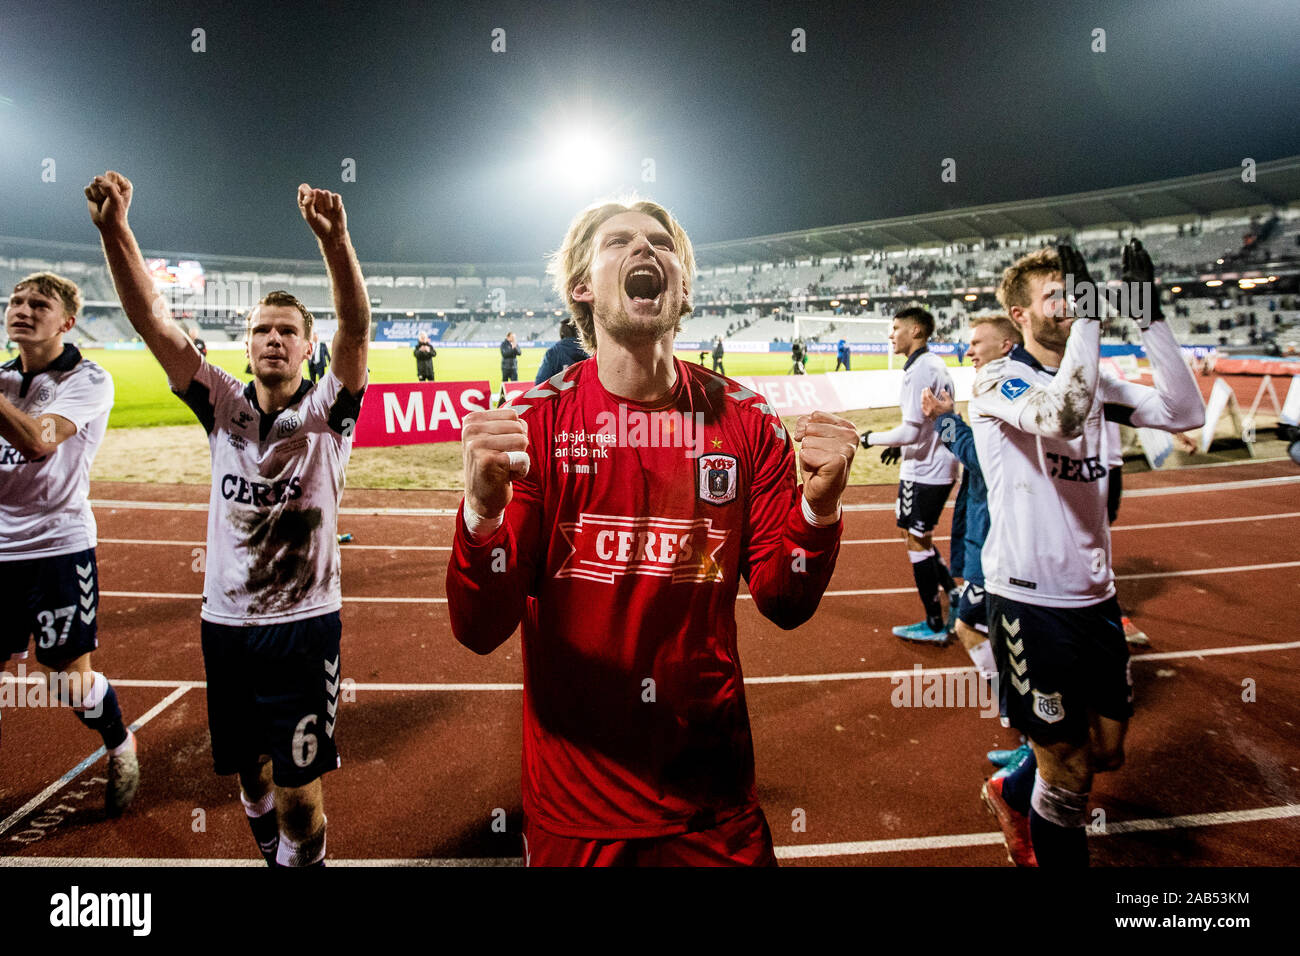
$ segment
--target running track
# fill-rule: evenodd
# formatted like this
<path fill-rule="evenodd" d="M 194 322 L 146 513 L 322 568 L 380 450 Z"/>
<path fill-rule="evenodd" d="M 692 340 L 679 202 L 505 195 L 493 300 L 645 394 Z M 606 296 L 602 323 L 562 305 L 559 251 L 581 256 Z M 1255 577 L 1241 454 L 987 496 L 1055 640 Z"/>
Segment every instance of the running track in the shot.
<path fill-rule="evenodd" d="M 1281 865 L 1300 857 L 1300 471 L 1287 461 L 1269 461 L 1129 476 L 1114 545 L 1121 601 L 1153 640 L 1133 658 L 1137 706 L 1124 770 L 1099 777 L 1092 805 L 1105 812 L 1105 829 L 1090 840 L 1097 865 Z M 890 673 L 968 667 L 960 645 L 938 648 L 909 646 L 889 635 L 891 625 L 917 620 L 919 606 L 892 519 L 892 488 L 853 488 L 838 570 L 815 618 L 796 632 L 779 631 L 742 598 L 737 611 L 756 751 L 759 790 L 783 863 L 827 865 L 1007 865 L 1000 835 L 978 799 L 989 747 L 1014 745 L 1015 736 L 971 708 L 894 708 Z M 343 675 L 356 683 L 355 702 L 343 703 L 338 726 L 344 767 L 326 778 L 330 863 L 517 863 L 520 852 L 520 669 L 517 636 L 486 659 L 460 647 L 451 636 L 443 593 L 452 493 L 348 491 L 340 524 L 356 541 L 344 546 Z M 95 666 L 113 678 L 129 720 L 148 720 L 139 734 L 144 782 L 134 808 L 119 822 L 102 820 L 104 756 L 69 713 L 6 707 L 0 765 L 0 863 L 257 862 L 232 779 L 211 774 L 199 639 L 195 552 L 205 539 L 205 488 L 97 483 L 92 489 L 100 531 L 100 644 Z M 1254 681 L 1256 701 L 1242 701 L 1245 680 Z M 504 811 L 506 833 L 491 824 Z"/>

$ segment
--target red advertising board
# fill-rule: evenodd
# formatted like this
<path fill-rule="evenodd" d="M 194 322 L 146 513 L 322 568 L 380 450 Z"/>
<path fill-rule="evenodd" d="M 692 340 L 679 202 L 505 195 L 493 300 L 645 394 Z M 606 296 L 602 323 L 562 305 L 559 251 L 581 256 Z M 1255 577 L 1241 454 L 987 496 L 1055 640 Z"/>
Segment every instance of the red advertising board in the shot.
<path fill-rule="evenodd" d="M 372 384 L 367 388 L 354 434 L 354 447 L 375 447 L 460 441 L 463 419 L 469 412 L 489 409 L 494 399 L 488 381 L 440 383 Z"/>

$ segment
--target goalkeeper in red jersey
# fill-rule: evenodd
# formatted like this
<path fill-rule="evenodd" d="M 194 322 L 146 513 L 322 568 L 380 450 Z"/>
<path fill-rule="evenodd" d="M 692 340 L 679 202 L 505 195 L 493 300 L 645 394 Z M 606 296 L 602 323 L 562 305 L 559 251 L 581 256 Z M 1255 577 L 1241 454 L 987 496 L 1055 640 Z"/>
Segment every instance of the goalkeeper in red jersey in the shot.
<path fill-rule="evenodd" d="M 551 269 L 592 359 L 578 362 L 516 399 L 512 407 L 470 414 L 463 423 L 465 494 L 456 527 L 446 586 L 453 630 L 459 642 L 483 655 L 503 644 L 521 622 L 524 668 L 523 808 L 525 861 L 531 865 L 774 865 L 772 838 L 755 793 L 753 748 L 737 641 L 735 609 L 740 578 L 745 577 L 758 611 L 787 630 L 811 618 L 832 574 L 841 534 L 840 502 L 858 440 L 851 422 L 820 411 L 800 419 L 793 439 L 801 441 L 798 469 L 790 435 L 762 397 L 711 371 L 674 359 L 673 342 L 689 305 L 694 259 L 686 232 L 663 207 L 644 202 L 595 205 L 575 218 Z"/>

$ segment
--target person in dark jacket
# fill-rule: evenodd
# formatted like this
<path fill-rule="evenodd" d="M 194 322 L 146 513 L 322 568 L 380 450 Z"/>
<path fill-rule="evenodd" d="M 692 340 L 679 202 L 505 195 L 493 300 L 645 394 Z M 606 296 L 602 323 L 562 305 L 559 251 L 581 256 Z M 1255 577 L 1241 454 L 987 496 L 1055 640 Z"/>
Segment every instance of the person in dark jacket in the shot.
<path fill-rule="evenodd" d="M 331 355 L 328 346 L 320 339 L 318 334 L 313 332 L 311 338 L 311 350 L 309 354 L 307 363 L 310 380 L 313 384 L 323 377 L 327 366 L 331 360 Z"/>
<path fill-rule="evenodd" d="M 518 380 L 518 358 L 522 352 L 516 341 L 516 337 L 513 332 L 509 332 L 501 344 L 500 349 L 502 358 L 501 367 L 503 382 Z"/>
<path fill-rule="evenodd" d="M 577 326 L 567 317 L 559 323 L 559 341 L 547 350 L 535 378 L 535 384 L 540 384 L 555 375 L 563 371 L 573 364 L 589 357 L 579 341 Z"/>
<path fill-rule="evenodd" d="M 851 352 L 846 340 L 842 339 L 838 341 L 837 350 L 837 363 L 834 371 L 839 371 L 841 364 L 846 371 L 850 370 L 850 366 Z"/>
<path fill-rule="evenodd" d="M 724 348 L 721 337 L 716 337 L 712 353 L 713 367 L 713 371 L 725 376 L 723 364 Z"/>
<path fill-rule="evenodd" d="M 419 332 L 418 341 L 413 351 L 416 362 L 418 381 L 435 381 L 433 359 L 437 353 L 425 332 Z"/>

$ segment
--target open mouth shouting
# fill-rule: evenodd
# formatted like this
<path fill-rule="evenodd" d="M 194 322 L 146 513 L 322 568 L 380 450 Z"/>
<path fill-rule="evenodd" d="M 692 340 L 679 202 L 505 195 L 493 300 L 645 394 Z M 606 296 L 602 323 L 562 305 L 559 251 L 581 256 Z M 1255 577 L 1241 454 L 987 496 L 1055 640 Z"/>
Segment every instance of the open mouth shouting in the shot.
<path fill-rule="evenodd" d="M 649 262 L 634 265 L 624 279 L 624 289 L 635 307 L 658 311 L 662 305 L 662 299 L 665 283 L 662 271 L 656 263 Z"/>

